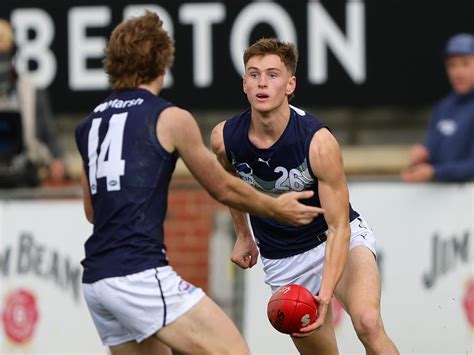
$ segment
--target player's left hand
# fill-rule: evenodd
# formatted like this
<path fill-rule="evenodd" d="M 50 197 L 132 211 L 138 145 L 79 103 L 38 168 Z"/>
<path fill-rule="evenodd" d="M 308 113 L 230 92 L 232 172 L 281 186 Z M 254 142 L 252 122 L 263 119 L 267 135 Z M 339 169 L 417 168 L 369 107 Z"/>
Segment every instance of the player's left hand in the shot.
<path fill-rule="evenodd" d="M 308 190 L 303 191 L 293 191 L 282 194 L 276 198 L 278 207 L 275 212 L 277 212 L 274 217 L 277 221 L 289 224 L 295 226 L 301 226 L 310 223 L 319 215 L 324 213 L 324 209 L 317 207 L 303 204 L 298 201 L 310 198 L 314 195 L 314 191 Z"/>
<path fill-rule="evenodd" d="M 313 296 L 318 305 L 317 317 L 315 322 L 305 327 L 302 327 L 299 332 L 291 334 L 292 337 L 297 337 L 301 338 L 306 337 L 310 335 L 315 331 L 319 330 L 324 324 L 326 316 L 331 300 L 327 301 L 323 300 L 318 296 Z"/>

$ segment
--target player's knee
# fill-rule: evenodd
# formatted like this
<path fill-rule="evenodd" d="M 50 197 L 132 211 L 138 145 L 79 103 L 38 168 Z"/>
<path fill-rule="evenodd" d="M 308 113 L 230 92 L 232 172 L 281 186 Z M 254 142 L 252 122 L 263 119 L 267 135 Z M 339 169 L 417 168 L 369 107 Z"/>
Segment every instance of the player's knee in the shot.
<path fill-rule="evenodd" d="M 380 314 L 377 309 L 368 309 L 361 312 L 353 316 L 353 323 L 358 336 L 369 340 L 373 338 L 377 337 L 380 331 L 383 331 L 383 326 Z"/>

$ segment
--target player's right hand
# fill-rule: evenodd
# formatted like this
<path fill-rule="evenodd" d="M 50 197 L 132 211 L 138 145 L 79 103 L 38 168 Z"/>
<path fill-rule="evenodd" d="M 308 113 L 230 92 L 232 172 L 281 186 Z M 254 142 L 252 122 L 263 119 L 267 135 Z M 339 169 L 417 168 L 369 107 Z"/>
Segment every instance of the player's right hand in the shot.
<path fill-rule="evenodd" d="M 259 252 L 258 248 L 252 236 L 248 236 L 245 238 L 237 237 L 233 250 L 231 257 L 231 261 L 243 269 L 251 268 L 257 263 Z"/>
<path fill-rule="evenodd" d="M 302 327 L 298 332 L 291 335 L 293 337 L 302 338 L 306 337 L 310 335 L 315 331 L 319 330 L 324 324 L 326 317 L 326 315 L 329 309 L 330 301 L 323 301 L 318 295 L 312 295 L 318 305 L 317 317 L 315 322 L 305 327 Z"/>
<path fill-rule="evenodd" d="M 275 219 L 281 222 L 294 226 L 301 226 L 309 223 L 320 214 L 324 214 L 324 209 L 317 207 L 305 205 L 299 202 L 298 200 L 311 198 L 314 194 L 314 191 L 307 190 L 307 191 L 284 193 L 277 198 L 277 206 Z"/>

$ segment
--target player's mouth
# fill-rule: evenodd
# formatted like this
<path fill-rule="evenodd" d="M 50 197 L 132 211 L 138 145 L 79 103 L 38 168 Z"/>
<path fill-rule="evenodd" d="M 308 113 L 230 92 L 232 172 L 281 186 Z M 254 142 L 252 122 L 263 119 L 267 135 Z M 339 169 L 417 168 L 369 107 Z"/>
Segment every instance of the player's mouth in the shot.
<path fill-rule="evenodd" d="M 269 95 L 261 93 L 258 93 L 256 96 L 258 101 L 264 101 L 268 99 L 269 97 Z"/>

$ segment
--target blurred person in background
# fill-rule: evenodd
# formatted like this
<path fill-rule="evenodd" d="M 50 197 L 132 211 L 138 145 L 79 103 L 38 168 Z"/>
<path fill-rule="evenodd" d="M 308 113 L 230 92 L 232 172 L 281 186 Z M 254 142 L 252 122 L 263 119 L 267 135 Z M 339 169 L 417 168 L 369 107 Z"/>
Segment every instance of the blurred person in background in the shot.
<path fill-rule="evenodd" d="M 453 90 L 450 94 L 439 102 L 433 109 L 424 144 L 416 144 L 411 148 L 409 156 L 409 166 L 401 170 L 401 180 L 408 182 L 423 182 L 434 181 L 457 182 L 469 181 L 474 179 L 474 34 L 462 33 L 449 38 L 445 50 L 445 64 L 448 78 Z"/>
<path fill-rule="evenodd" d="M 52 116 L 52 112 L 46 91 L 37 89 L 26 74 L 16 72 L 14 65 L 15 47 L 13 30 L 9 22 L 0 18 L 0 157 L 0 187 L 36 186 L 45 181 L 55 184 L 59 183 L 64 179 L 66 172 L 62 150 L 56 133 Z M 14 145 L 19 148 L 13 152 L 10 148 Z M 13 122 L 11 120 L 21 120 L 21 124 Z"/>
<path fill-rule="evenodd" d="M 237 237 L 231 259 L 235 264 L 244 269 L 254 266 L 260 253 L 266 282 L 274 293 L 280 287 L 293 283 L 304 286 L 313 294 L 318 305 L 318 314 L 315 322 L 302 328 L 290 336 L 300 354 L 307 355 L 319 354 L 330 355 L 339 353 L 332 321 L 331 302 L 334 295 L 350 316 L 355 330 L 367 353 L 393 355 L 398 354 L 398 350 L 385 331 L 380 311 L 381 285 L 376 259 L 375 237 L 365 220 L 351 207 L 340 147 L 336 139 L 322 122 L 310 114 L 288 104 L 296 88 L 296 70 L 298 55 L 295 45 L 273 39 L 260 39 L 244 51 L 244 65 L 243 88 L 251 108 L 217 125 L 211 134 L 211 146 L 219 161 L 228 171 L 239 176 L 251 186 L 272 196 L 283 195 L 289 191 L 314 191 L 314 197 L 308 200 L 308 205 L 322 207 L 325 212 L 306 226 L 292 227 L 274 220 L 250 214 L 249 222 L 243 212 L 230 209 Z"/>
<path fill-rule="evenodd" d="M 191 114 L 158 96 L 163 86 L 165 71 L 171 66 L 174 59 L 174 43 L 162 26 L 162 21 L 155 13 L 149 12 L 142 16 L 124 21 L 114 29 L 105 52 L 104 66 L 113 90 L 110 96 L 98 104 L 87 118 L 76 128 L 76 140 L 83 162 L 82 184 L 86 217 L 94 225 L 92 234 L 85 244 L 86 257 L 83 261 L 83 289 L 86 302 L 103 344 L 109 347 L 113 354 L 171 354 L 171 348 L 186 354 L 246 355 L 250 353 L 246 343 L 229 317 L 200 289 L 183 280 L 169 265 L 163 228 L 167 207 L 168 188 L 177 159 L 181 157 L 195 178 L 214 198 L 227 205 L 296 225 L 309 223 L 323 210 L 301 204 L 296 200 L 312 197 L 312 192 L 292 192 L 274 199 L 256 191 L 224 170 L 203 143 L 197 123 Z"/>

